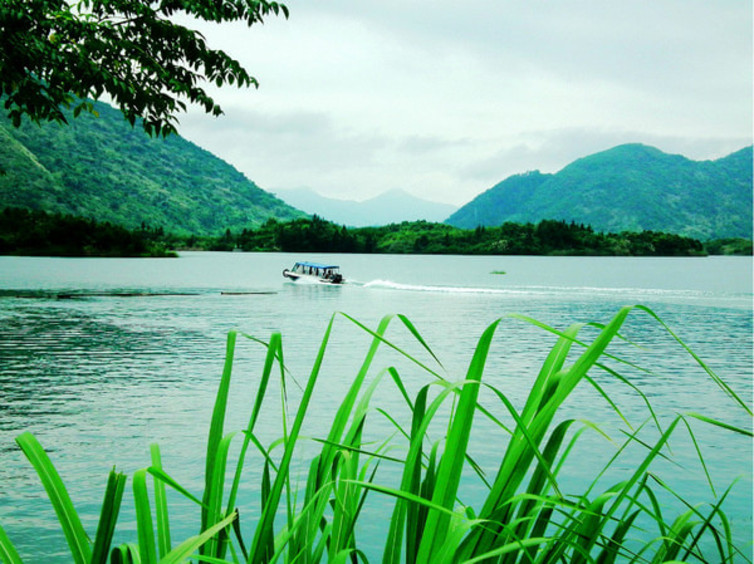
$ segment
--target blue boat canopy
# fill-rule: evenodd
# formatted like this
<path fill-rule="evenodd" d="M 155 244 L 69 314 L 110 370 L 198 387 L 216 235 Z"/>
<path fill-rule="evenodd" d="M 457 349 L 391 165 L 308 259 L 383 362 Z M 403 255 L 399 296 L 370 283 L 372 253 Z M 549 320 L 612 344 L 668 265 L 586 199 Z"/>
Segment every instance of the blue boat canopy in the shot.
<path fill-rule="evenodd" d="M 323 269 L 336 269 L 340 267 L 336 265 L 328 265 L 320 263 L 308 262 L 295 262 L 294 268 L 299 265 L 307 267 Z"/>

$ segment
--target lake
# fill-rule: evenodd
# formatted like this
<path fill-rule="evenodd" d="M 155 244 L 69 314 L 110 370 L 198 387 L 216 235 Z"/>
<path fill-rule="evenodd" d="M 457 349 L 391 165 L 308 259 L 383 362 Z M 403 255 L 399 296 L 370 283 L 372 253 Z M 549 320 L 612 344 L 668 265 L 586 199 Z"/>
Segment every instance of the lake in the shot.
<path fill-rule="evenodd" d="M 751 406 L 752 394 L 752 261 L 750 257 L 662 258 L 406 256 L 402 255 L 304 255 L 241 253 L 182 253 L 179 259 L 83 259 L 0 257 L 0 522 L 27 561 L 68 562 L 65 541 L 56 528 L 54 514 L 34 472 L 13 441 L 19 433 L 30 429 L 48 450 L 92 536 L 107 474 L 113 465 L 128 474 L 149 464 L 149 443 L 161 444 L 165 469 L 199 496 L 202 490 L 206 436 L 229 331 L 233 328 L 266 341 L 275 330 L 282 333 L 287 366 L 297 382 L 305 382 L 332 313 L 345 312 L 373 330 L 385 314 L 406 314 L 438 357 L 447 379 L 461 381 L 482 331 L 498 318 L 517 312 L 562 330 L 576 322 L 607 322 L 624 304 L 646 304 Z M 680 413 L 699 412 L 751 430 L 752 422 L 648 315 L 633 311 L 623 333 L 642 348 L 620 343 L 615 350 L 653 371 L 625 374 L 647 394 L 663 422 Z M 698 424 L 693 425 L 718 495 L 738 479 L 726 506 L 738 541 L 750 543 L 752 536 L 752 440 Z M 556 337 L 517 318 L 505 318 L 498 329 L 484 377 L 520 405 Z M 341 315 L 336 321 L 305 433 L 318 435 L 368 351 L 370 336 Z M 264 358 L 263 346 L 241 337 L 237 347 L 229 429 L 244 428 Z M 658 462 L 657 469 L 693 503 L 715 502 L 686 433 L 679 429 L 671 445 L 681 467 Z M 336 287 L 286 282 L 280 272 L 301 258 L 339 264 L 348 283 Z M 585 387 L 570 399 L 563 413 L 617 429 L 614 413 L 592 388 Z M 593 436 L 571 455 L 563 483 L 577 485 L 608 452 L 605 441 Z M 648 416 L 643 402 L 622 385 L 605 377 L 603 384 L 633 424 L 640 425 Z M 383 350 L 375 367 L 398 366 L 413 394 L 429 379 L 392 350 Z M 393 320 L 387 338 L 425 363 L 432 360 L 398 320 Z M 503 446 L 485 442 L 487 429 L 482 421 L 474 439 L 482 464 L 493 471 Z M 176 541 L 196 533 L 197 522 L 180 516 L 182 500 L 171 501 Z M 374 406 L 400 410 L 402 399 L 388 382 L 377 390 Z M 134 512 L 127 492 L 117 542 L 134 540 L 128 522 Z M 272 411 L 261 423 L 260 436 L 268 441 L 281 436 Z M 245 486 L 242 516 L 254 514 L 255 477 Z M 379 551 L 380 519 L 374 519 L 364 534 L 375 538 L 373 549 Z M 390 431 L 390 425 L 375 413 L 373 432 Z M 476 485 L 470 483 L 467 503 L 473 504 Z"/>

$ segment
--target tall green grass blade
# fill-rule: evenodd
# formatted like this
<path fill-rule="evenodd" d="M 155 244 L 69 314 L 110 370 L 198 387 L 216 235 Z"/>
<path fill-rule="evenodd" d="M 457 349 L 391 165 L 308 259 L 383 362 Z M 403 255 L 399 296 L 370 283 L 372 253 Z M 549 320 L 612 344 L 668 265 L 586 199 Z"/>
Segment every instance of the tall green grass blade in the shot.
<path fill-rule="evenodd" d="M 72 559 L 75 564 L 88 564 L 91 559 L 91 549 L 90 542 L 61 478 L 38 440 L 30 432 L 24 432 L 15 439 L 17 443 L 36 471 L 53 506 L 71 552 Z"/>
<path fill-rule="evenodd" d="M 433 496 L 436 477 L 435 463 L 438 444 L 434 446 L 427 471 L 424 486 L 421 481 L 422 446 L 432 419 L 447 397 L 463 384 L 458 383 L 452 386 L 445 387 L 425 410 L 428 387 L 424 387 L 417 396 L 416 407 L 412 421 L 412 428 L 410 448 L 405 461 L 400 490 L 411 495 L 421 495 L 428 500 Z M 400 555 L 400 545 L 403 532 L 403 525 L 406 520 L 408 529 L 416 532 L 407 536 L 407 543 L 412 543 L 407 548 L 407 562 L 414 562 L 426 520 L 426 507 L 424 513 L 414 504 L 408 504 L 399 497 L 394 509 L 391 525 L 385 550 L 383 562 L 396 562 Z"/>
<path fill-rule="evenodd" d="M 754 433 L 750 430 L 739 427 L 693 412 L 683 414 L 686 417 L 691 417 L 707 423 L 735 433 L 741 434 L 748 437 L 754 437 Z"/>
<path fill-rule="evenodd" d="M 615 489 L 621 489 L 621 486 L 617 486 L 596 498 L 581 514 L 577 519 L 578 525 L 574 531 L 574 547 L 579 547 L 580 550 L 576 550 L 571 561 L 574 564 L 583 564 L 587 561 L 587 557 L 601 538 L 605 529 L 605 523 L 601 519 L 604 506 L 610 499 L 616 495 Z"/>
<path fill-rule="evenodd" d="M 171 548 L 171 542 L 169 522 L 169 517 L 165 484 L 162 480 L 153 480 L 155 499 L 155 510 L 157 525 L 157 538 L 159 553 L 161 558 L 170 552 Z M 150 448 L 152 468 L 161 470 L 162 466 L 160 450 L 158 444 L 151 444 Z"/>
<path fill-rule="evenodd" d="M 687 560 L 691 556 L 702 559 L 702 555 L 694 552 L 704 533 L 708 530 L 712 532 L 717 544 L 721 562 L 729 560 L 728 556 L 724 556 L 727 548 L 729 556 L 733 552 L 733 547 L 727 520 L 721 506 L 732 491 L 735 482 L 733 482 L 717 500 L 706 516 L 696 507 L 691 505 L 655 474 L 647 474 L 658 484 L 689 509 L 689 515 L 694 514 L 699 520 L 700 526 L 691 543 L 683 547 L 685 553 L 681 560 Z M 720 542 L 718 533 L 713 523 L 715 517 L 719 518 L 724 528 L 725 546 Z M 673 535 L 664 528 L 662 537 L 664 540 Z"/>
<path fill-rule="evenodd" d="M 387 371 L 396 385 L 408 407 L 413 412 L 414 408 L 413 404 L 410 398 L 405 386 L 397 370 L 393 367 L 388 367 Z"/>
<path fill-rule="evenodd" d="M 584 342 L 571 336 L 569 338 L 566 333 L 528 316 L 513 313 L 506 316 L 506 317 L 523 321 L 559 337 L 565 337 L 570 339 L 572 344 L 576 344 L 585 349 L 589 346 Z M 606 352 L 602 355 L 608 359 L 622 365 L 644 373 L 651 374 L 651 370 L 645 368 L 635 363 L 620 357 L 615 356 Z M 574 325 L 579 331 L 584 327 L 589 326 L 603 332 L 608 325 L 592 322 L 587 323 L 581 323 Z M 626 342 L 631 343 L 619 333 L 616 332 L 614 337 Z M 622 309 L 633 310 L 636 306 L 626 306 Z M 602 368 L 603 364 L 596 364 Z"/>
<path fill-rule="evenodd" d="M 350 554 L 355 547 L 353 540 L 349 534 L 352 530 L 351 525 L 356 516 L 360 494 L 360 488 L 349 480 L 358 480 L 357 472 L 358 468 L 355 459 L 357 455 L 347 451 L 339 451 L 335 464 L 336 471 L 338 478 L 333 488 L 332 521 L 333 526 L 330 538 L 329 555 L 336 555 L 345 549 Z"/>
<path fill-rule="evenodd" d="M 405 358 L 419 367 L 426 372 L 443 381 L 442 376 L 430 368 L 426 365 L 407 353 L 399 347 L 384 338 L 384 333 L 376 332 L 372 330 L 354 318 L 342 312 L 341 315 L 363 330 L 394 350 Z M 433 358 L 437 358 L 422 339 L 420 341 L 425 347 Z M 383 321 L 389 321 L 394 316 L 384 316 Z M 418 333 L 413 325 L 408 329 L 413 333 Z M 403 316 L 398 317 L 403 319 Z"/>
<path fill-rule="evenodd" d="M 754 415 L 751 407 L 726 383 L 676 334 L 670 328 L 656 313 L 646 306 L 638 305 L 634 307 L 648 314 L 665 329 L 682 348 L 687 352 L 718 386 L 722 390 L 736 403 L 746 411 L 750 416 Z"/>
<path fill-rule="evenodd" d="M 575 420 L 567 420 L 560 423 L 552 432 L 543 451 L 540 461 L 533 473 L 526 491 L 527 495 L 519 504 L 517 514 L 517 520 L 520 524 L 513 530 L 512 537 L 518 539 L 525 538 L 529 536 L 542 536 L 544 529 L 549 521 L 549 517 L 542 522 L 538 521 L 548 501 L 539 497 L 547 490 L 546 486 L 555 480 L 556 472 L 552 471 L 557 455 L 568 430 Z M 517 553 L 510 552 L 501 561 L 505 563 L 516 561 Z M 535 533 L 531 531 L 539 526 L 542 528 Z"/>
<path fill-rule="evenodd" d="M 555 509 L 553 504 L 546 503 L 542 505 L 537 514 L 530 532 L 526 538 L 543 538 L 547 530 L 551 523 Z M 529 562 L 536 562 L 535 558 L 538 544 L 523 547 L 520 558 L 518 558 L 518 554 L 511 552 L 510 561 Z"/>
<path fill-rule="evenodd" d="M 464 561 L 464 564 L 474 564 L 478 562 L 491 561 L 496 557 L 503 556 L 514 551 L 519 551 L 528 548 L 535 548 L 541 545 L 549 543 L 550 539 L 543 537 L 532 537 L 500 546 L 483 554 L 479 554 L 474 557 Z"/>
<path fill-rule="evenodd" d="M 270 338 L 261 379 L 255 397 L 255 401 L 245 433 L 243 443 L 240 451 L 235 474 L 228 500 L 227 511 L 230 512 L 235 506 L 235 502 L 240 482 L 246 454 L 249 444 L 252 439 L 255 425 L 261 411 L 263 401 L 266 396 L 266 393 L 275 360 L 279 361 L 281 368 L 281 373 L 283 368 L 282 353 L 282 339 L 279 333 L 273 333 Z"/>
<path fill-rule="evenodd" d="M 502 392 L 496 388 L 488 386 L 504 405 L 516 423 L 516 433 L 520 434 L 526 442 L 531 453 L 539 462 L 538 468 L 555 491 L 558 496 L 562 495 L 560 491 L 556 480 L 550 469 L 550 464 L 539 451 L 538 440 L 531 435 L 516 411 L 515 407 L 512 404 Z"/>
<path fill-rule="evenodd" d="M 521 414 L 521 419 L 524 424 L 517 427 L 505 453 L 492 490 L 480 514 L 480 518 L 503 522 L 507 521 L 510 509 L 505 502 L 512 496 L 524 479 L 528 468 L 535 455 L 524 433 L 525 427 L 537 445 L 542 440 L 556 412 L 571 392 L 584 377 L 590 368 L 594 366 L 608 345 L 617 334 L 631 308 L 627 307 L 621 309 L 568 369 L 563 368 L 572 343 L 576 341 L 576 336 L 582 325 L 574 325 L 561 335 L 546 360 Z M 500 539 L 483 530 L 472 531 L 465 541 L 460 553 L 465 559 L 479 552 L 489 552 Z"/>
<path fill-rule="evenodd" d="M 680 558 L 687 561 L 692 555 L 696 556 L 695 551 L 699 545 L 699 541 L 708 529 L 714 529 L 711 522 L 720 509 L 721 502 L 713 507 L 709 514 L 705 517 L 703 522 L 699 522 L 691 523 L 688 532 L 687 536 L 692 537 L 688 543 L 680 543 L 673 554 L 674 559 L 679 555 L 682 550 L 685 554 Z M 721 562 L 725 561 L 724 553 L 722 549 L 718 555 Z M 699 526 L 697 532 L 692 536 L 692 527 L 698 524 Z M 691 513 L 698 515 L 698 511 L 692 508 Z M 718 548 L 721 548 L 720 544 L 718 542 Z"/>
<path fill-rule="evenodd" d="M 111 551 L 111 564 L 141 564 L 141 559 L 139 553 L 139 549 L 137 545 L 132 543 L 126 543 L 128 544 L 123 544 L 115 548 Z"/>
<path fill-rule="evenodd" d="M 478 397 L 480 384 L 492 338 L 499 323 L 499 319 L 486 329 L 478 343 L 468 371 L 457 408 L 454 414 L 443 455 L 440 461 L 435 489 L 432 500 L 434 504 L 451 510 L 454 506 L 467 449 Z M 451 518 L 444 512 L 430 512 L 419 549 L 418 562 L 431 562 L 434 553 L 439 549 L 448 533 L 451 525 Z"/>
<path fill-rule="evenodd" d="M 157 564 L 157 556 L 154 533 L 153 523 L 148 496 L 146 480 L 147 469 L 136 470 L 133 479 L 133 490 L 138 538 L 139 556 L 143 564 Z"/>
<path fill-rule="evenodd" d="M 419 548 L 423 538 L 430 509 L 427 504 L 414 504 L 409 505 L 409 519 L 416 522 L 415 528 L 418 536 L 407 539 L 407 553 L 410 548 L 414 561 L 418 558 Z M 432 444 L 426 471 L 420 487 L 420 494 L 423 499 L 430 500 L 433 498 L 437 483 L 439 452 L 440 444 L 439 441 Z"/>
<path fill-rule="evenodd" d="M 404 397 L 412 408 L 412 425 L 409 440 L 414 442 L 413 454 L 410 452 L 403 466 L 404 470 L 401 490 L 416 494 L 420 489 L 421 475 L 421 462 L 423 437 L 420 433 L 421 424 L 424 419 L 429 386 L 423 386 L 418 394 L 416 401 L 413 406 L 405 393 Z M 403 530 L 407 517 L 407 508 L 404 502 L 397 500 L 394 508 L 383 554 L 383 564 L 397 563 L 400 561 Z M 416 534 L 416 521 L 409 520 L 409 535 Z M 412 564 L 416 555 L 412 552 L 406 555 L 407 564 Z"/>
<path fill-rule="evenodd" d="M 398 314 L 397 316 L 399 319 L 407 328 L 415 338 L 432 357 L 439 366 L 442 367 L 442 364 L 438 357 L 437 357 L 410 320 L 404 315 Z"/>
<path fill-rule="evenodd" d="M 547 424 L 553 418 L 557 405 L 551 399 L 563 377 L 561 371 L 580 326 L 576 325 L 571 327 L 557 342 L 545 360 L 520 416 L 521 424 L 514 432 L 500 466 L 490 495 L 487 499 L 480 515 L 484 517 L 492 514 L 497 506 L 501 504 L 522 480 L 531 457 L 527 449 L 529 443 L 524 436 L 523 427 L 530 429 L 529 433 L 534 433 L 533 428 L 535 421 L 540 421 L 535 443 L 540 439 L 539 435 L 543 435 Z"/>
<path fill-rule="evenodd" d="M 299 514 L 294 520 L 292 526 L 283 529 L 275 539 L 274 546 L 274 553 L 264 562 L 276 562 L 282 559 L 285 552 L 288 552 L 285 562 L 297 562 L 306 560 L 305 556 L 312 562 L 319 562 L 329 541 L 332 524 L 325 521 L 320 523 L 320 529 L 321 534 L 318 539 L 314 539 L 310 547 L 310 554 L 305 555 L 296 549 L 294 538 L 298 533 L 299 529 L 307 524 L 309 512 L 319 504 L 319 497 L 327 497 L 329 490 L 321 489 L 313 494 L 313 498 L 302 508 Z M 316 465 L 316 461 L 312 461 L 312 466 Z"/>
<path fill-rule="evenodd" d="M 507 505 L 507 501 L 523 480 L 533 456 L 529 448 L 532 440 L 525 437 L 523 429 L 533 427 L 539 421 L 539 430 L 534 441 L 535 445 L 544 433 L 545 428 L 557 408 L 549 401 L 562 378 L 561 371 L 576 335 L 581 325 L 575 325 L 559 338 L 544 362 L 519 418 L 520 424 L 516 428 L 506 450 L 489 494 L 480 512 L 480 517 L 491 522 L 504 522 L 508 520 L 511 507 Z M 474 554 L 490 552 L 495 542 L 505 542 L 486 528 L 477 528 L 465 539 L 460 548 L 460 558 L 471 558 Z"/>
<path fill-rule="evenodd" d="M 150 475 L 157 480 L 158 480 L 169 486 L 181 494 L 188 499 L 195 503 L 200 507 L 203 507 L 203 502 L 195 496 L 169 475 L 161 468 L 149 467 L 147 470 Z"/>
<path fill-rule="evenodd" d="M 279 470 L 271 488 L 268 502 L 258 523 L 250 551 L 250 562 L 262 564 L 270 549 L 274 550 L 274 540 L 273 529 L 275 515 L 283 488 L 288 479 L 288 471 L 295 447 L 303 422 L 321 367 L 332 329 L 334 317 L 328 324 L 318 353 L 308 381 L 300 402 L 298 410 L 289 435 L 286 440 L 285 449 L 279 466 Z"/>
<path fill-rule="evenodd" d="M 159 564 L 180 564 L 184 562 L 205 544 L 214 538 L 224 530 L 232 525 L 233 521 L 237 519 L 237 513 L 234 513 L 208 528 L 200 534 L 190 538 L 178 545 L 169 553 L 159 561 Z M 203 556 L 196 556 L 201 560 Z M 216 560 L 222 561 L 220 558 Z"/>
<path fill-rule="evenodd" d="M 24 564 L 13 544 L 4 529 L 0 525 L 0 557 L 2 557 L 2 561 L 7 564 Z"/>
<path fill-rule="evenodd" d="M 233 530 L 240 549 L 243 556 L 243 561 L 247 561 L 249 557 L 248 551 L 245 545 L 241 529 L 240 522 L 240 513 L 238 518 L 233 521 Z M 238 562 L 237 557 L 234 561 Z"/>
<path fill-rule="evenodd" d="M 509 314 L 508 317 L 524 321 L 530 324 L 560 337 L 570 340 L 573 344 L 577 344 L 585 348 L 587 344 L 575 338 L 576 334 L 571 331 L 574 329 L 580 330 L 581 327 L 588 325 L 604 331 L 607 326 L 603 324 L 595 323 L 580 324 L 572 326 L 568 331 L 563 332 L 528 316 L 516 314 Z M 598 362 L 594 364 L 607 373 L 616 378 L 631 388 L 641 396 L 653 419 L 660 432 L 662 432 L 660 422 L 655 413 L 651 404 L 645 394 L 636 386 L 617 372 L 604 364 Z M 602 355 L 610 360 L 643 373 L 651 374 L 651 371 L 643 367 L 619 357 L 603 352 Z M 616 412 L 630 428 L 630 424 L 616 407 Z M 616 332 L 615 337 L 627 341 L 623 336 Z M 537 389 L 540 383 L 535 383 L 532 389 Z M 629 306 L 623 309 L 633 310 L 634 306 Z M 610 403 L 608 396 L 604 398 Z M 594 382 L 590 378 L 589 382 Z M 597 393 L 601 393 L 599 389 Z"/>
<path fill-rule="evenodd" d="M 205 486 L 203 498 L 203 504 L 201 530 L 206 530 L 210 525 L 209 507 L 213 504 L 212 493 L 216 491 L 216 486 L 213 482 L 214 473 L 213 469 L 216 459 L 216 453 L 224 434 L 224 424 L 231 378 L 237 332 L 230 331 L 227 338 L 225 362 L 213 410 L 207 444 L 205 467 Z"/>
<path fill-rule="evenodd" d="M 677 518 L 670 528 L 669 535 L 663 539 L 663 543 L 662 547 L 657 553 L 652 562 L 658 564 L 670 561 L 675 561 L 681 549 L 696 523 L 690 520 L 694 514 L 692 511 L 688 511 Z"/>
<path fill-rule="evenodd" d="M 606 543 L 606 545 L 597 557 L 596 564 L 614 564 L 619 556 L 624 556 L 621 550 L 627 533 L 631 528 L 635 520 L 641 512 L 641 510 L 636 510 L 625 518 L 620 520 L 612 535 Z"/>
<path fill-rule="evenodd" d="M 341 442 L 348 444 L 353 442 L 355 429 L 359 427 L 374 388 L 374 384 L 362 399 L 359 406 L 355 408 L 358 395 L 380 344 L 384 341 L 384 334 L 393 316 L 385 316 L 380 322 L 376 332 L 368 331 L 374 336 L 366 356 L 356 376 L 350 386 L 335 415 L 323 449 L 318 458 L 318 467 L 312 471 L 307 489 L 307 495 L 305 502 L 309 499 L 312 493 L 318 491 L 320 487 L 331 487 L 323 481 L 332 473 L 338 450 L 332 446 Z M 326 497 L 320 497 L 320 504 L 307 515 L 308 525 L 301 528 L 296 542 L 297 546 L 307 546 L 317 533 L 317 528 L 326 508 Z M 340 548 L 337 541 L 330 547 L 331 554 L 336 553 Z M 353 422 L 348 436 L 343 439 L 349 420 Z M 335 524 L 333 531 L 338 536 L 343 529 Z M 359 460 L 355 458 L 352 464 L 357 465 Z"/>
<path fill-rule="evenodd" d="M 208 521 L 213 525 L 225 517 L 222 512 L 223 494 L 225 479 L 225 473 L 229 448 L 235 433 L 228 433 L 218 444 L 215 453 L 215 460 L 212 466 L 212 473 L 209 482 L 211 486 L 210 495 L 208 496 L 209 506 L 207 510 Z M 212 539 L 204 545 L 202 553 L 211 556 L 223 557 L 227 542 L 227 533 L 223 529 L 216 537 Z"/>
<path fill-rule="evenodd" d="M 114 468 L 109 475 L 100 515 L 99 521 L 91 558 L 91 564 L 106 564 L 113 538 L 126 483 L 126 478 L 125 474 L 117 473 Z"/>
<path fill-rule="evenodd" d="M 327 439 L 329 443 L 339 443 L 352 416 L 354 407 L 358 397 L 359 392 L 381 342 L 384 342 L 382 338 L 393 316 L 385 316 L 380 322 L 366 356 L 359 370 L 336 413 Z M 329 467 L 336 451 L 330 448 L 324 448 L 320 460 L 320 464 L 323 469 Z"/>
<path fill-rule="evenodd" d="M 652 462 L 658 455 L 669 439 L 681 418 L 676 418 L 671 423 L 657 442 L 650 453 L 641 461 L 630 478 L 624 484 L 623 488 L 616 495 L 611 505 L 601 518 L 601 527 L 604 528 L 625 499 L 629 494 L 629 490 L 640 480 L 645 473 Z"/>

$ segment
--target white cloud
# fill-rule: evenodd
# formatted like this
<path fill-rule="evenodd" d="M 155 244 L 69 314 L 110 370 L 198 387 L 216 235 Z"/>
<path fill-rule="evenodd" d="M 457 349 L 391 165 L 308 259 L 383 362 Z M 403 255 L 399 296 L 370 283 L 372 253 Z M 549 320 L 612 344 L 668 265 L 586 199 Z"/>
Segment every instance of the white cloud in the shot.
<path fill-rule="evenodd" d="M 391 188 L 402 188 L 422 196 L 461 205 L 508 175 L 535 168 L 554 172 L 574 159 L 625 142 L 642 142 L 698 159 L 719 157 L 752 142 L 752 2 L 737 0 L 715 3 L 699 0 L 602 0 L 520 1 L 471 0 L 462 3 L 443 0 L 361 2 L 293 0 L 290 20 L 270 20 L 260 27 L 228 26 L 203 27 L 210 43 L 235 55 L 262 83 L 258 91 L 226 89 L 216 93 L 227 115 L 217 120 L 193 111 L 182 120 L 182 134 L 235 165 L 261 186 L 270 189 L 310 186 L 326 195 L 364 199 Z"/>

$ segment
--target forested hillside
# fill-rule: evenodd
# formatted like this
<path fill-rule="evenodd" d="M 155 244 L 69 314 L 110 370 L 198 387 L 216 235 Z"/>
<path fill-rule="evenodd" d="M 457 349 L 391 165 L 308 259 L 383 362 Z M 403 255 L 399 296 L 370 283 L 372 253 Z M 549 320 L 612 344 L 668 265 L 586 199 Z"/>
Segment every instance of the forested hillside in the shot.
<path fill-rule="evenodd" d="M 181 137 L 150 138 L 139 128 L 132 128 L 118 111 L 105 104 L 96 103 L 97 117 L 83 113 L 67 125 L 46 124 L 41 127 L 27 122 L 16 130 L 5 117 L 0 117 L 0 166 L 6 173 L 0 176 L 0 207 L 11 206 L 75 215 L 135 228 L 145 225 L 178 233 L 217 234 L 229 229 L 241 229 L 260 225 L 272 217 L 283 220 L 293 219 L 305 215 L 261 189 L 230 165 Z"/>
<path fill-rule="evenodd" d="M 621 146 L 577 160 L 554 175 L 535 172 L 510 177 L 477 197 L 452 215 L 446 222 L 457 227 L 495 226 L 507 221 L 526 223 L 549 219 L 588 224 L 596 230 L 612 232 L 652 230 L 670 232 L 705 240 L 729 237 L 752 238 L 752 147 L 748 147 L 719 160 L 711 161 L 693 161 L 679 155 L 670 155 L 652 147 L 636 144 Z"/>

